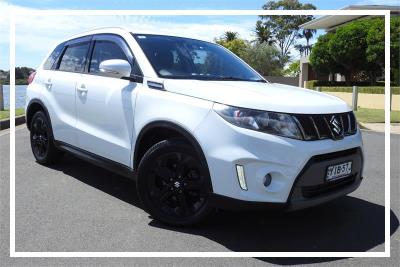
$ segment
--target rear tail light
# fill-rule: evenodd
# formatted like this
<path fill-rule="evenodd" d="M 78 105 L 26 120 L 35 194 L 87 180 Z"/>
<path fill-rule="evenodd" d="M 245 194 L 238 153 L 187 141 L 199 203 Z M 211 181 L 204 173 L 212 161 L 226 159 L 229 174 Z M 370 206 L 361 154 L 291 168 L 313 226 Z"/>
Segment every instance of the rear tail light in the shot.
<path fill-rule="evenodd" d="M 36 73 L 35 71 L 31 73 L 28 78 L 28 84 L 31 84 L 33 81 L 35 77 Z"/>

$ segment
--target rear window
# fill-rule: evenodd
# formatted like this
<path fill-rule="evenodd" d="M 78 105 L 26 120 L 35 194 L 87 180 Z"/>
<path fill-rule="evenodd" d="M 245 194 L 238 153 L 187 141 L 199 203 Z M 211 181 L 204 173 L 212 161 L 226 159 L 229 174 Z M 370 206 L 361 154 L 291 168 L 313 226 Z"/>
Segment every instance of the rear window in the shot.
<path fill-rule="evenodd" d="M 64 44 L 59 44 L 61 45 L 58 45 L 47 59 L 44 64 L 43 67 L 43 69 L 48 70 L 52 69 L 54 64 L 57 60 L 61 53 L 64 47 Z"/>
<path fill-rule="evenodd" d="M 87 43 L 81 43 L 68 46 L 61 60 L 59 68 L 60 71 L 77 72 L 83 72 L 86 61 L 86 58 L 89 47 L 89 42 L 85 42 Z"/>

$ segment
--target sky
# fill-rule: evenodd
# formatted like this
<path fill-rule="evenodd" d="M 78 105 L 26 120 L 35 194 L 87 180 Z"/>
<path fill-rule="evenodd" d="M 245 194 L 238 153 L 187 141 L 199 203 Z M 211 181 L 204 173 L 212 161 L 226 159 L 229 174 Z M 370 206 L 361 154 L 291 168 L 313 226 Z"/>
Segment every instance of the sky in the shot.
<path fill-rule="evenodd" d="M 41 62 L 52 47 L 62 40 L 81 32 L 99 27 L 112 26 L 122 26 L 137 32 L 158 33 L 183 36 L 211 41 L 215 38 L 220 36 L 226 31 L 237 31 L 241 37 L 249 40 L 254 39 L 254 27 L 258 18 L 254 16 L 107 16 L 95 17 L 57 16 L 40 17 L 33 15 L 28 15 L 23 17 L 18 17 L 16 25 L 16 65 L 36 68 Z M 70 0 L 66 1 L 46 0 L 37 1 L 31 0 L 0 0 L 0 69 L 9 70 L 9 26 L 8 15 L 11 9 L 33 11 L 39 9 L 166 9 L 260 9 L 267 0 L 188 0 L 184 1 L 172 0 L 138 0 L 134 1 L 124 0 L 98 0 L 94 1 Z M 348 5 L 365 4 L 376 4 L 399 5 L 400 0 L 333 0 L 300 0 L 300 2 L 313 4 L 319 9 L 339 9 Z M 293 56 L 298 58 L 298 53 L 293 50 Z"/>

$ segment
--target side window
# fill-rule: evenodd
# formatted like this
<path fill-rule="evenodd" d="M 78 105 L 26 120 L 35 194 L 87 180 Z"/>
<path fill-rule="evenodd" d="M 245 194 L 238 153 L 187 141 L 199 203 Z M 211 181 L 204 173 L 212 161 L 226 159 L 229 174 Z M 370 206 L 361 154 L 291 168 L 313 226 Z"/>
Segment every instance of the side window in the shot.
<path fill-rule="evenodd" d="M 87 43 L 81 43 L 75 44 L 68 46 L 62 58 L 59 66 L 59 70 L 63 71 L 74 72 L 82 72 L 84 69 L 87 54 L 89 47 L 89 42 L 85 42 Z"/>
<path fill-rule="evenodd" d="M 94 47 L 92 56 L 90 64 L 89 72 L 94 73 L 98 73 L 100 72 L 99 67 L 100 63 L 106 60 L 115 59 L 120 59 L 128 61 L 128 60 L 124 52 L 120 46 L 112 41 L 100 40 L 101 41 L 96 41 Z"/>
<path fill-rule="evenodd" d="M 61 44 L 57 46 L 47 59 L 44 64 L 43 67 L 45 70 L 51 70 L 54 64 L 57 60 L 61 53 L 64 47 L 64 44 Z"/>

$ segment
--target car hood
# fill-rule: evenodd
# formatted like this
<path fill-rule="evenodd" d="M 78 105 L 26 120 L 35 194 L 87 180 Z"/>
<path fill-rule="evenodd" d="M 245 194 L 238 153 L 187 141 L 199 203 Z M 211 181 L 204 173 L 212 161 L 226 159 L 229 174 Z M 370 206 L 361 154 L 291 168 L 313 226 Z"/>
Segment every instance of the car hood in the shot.
<path fill-rule="evenodd" d="M 351 110 L 349 106 L 341 99 L 331 95 L 297 87 L 273 83 L 248 82 L 244 81 L 213 81 L 191 80 L 182 80 L 164 79 L 164 87 L 167 91 L 190 96 L 203 99 L 228 105 L 252 109 L 289 113 L 306 114 L 321 114 L 346 112 Z"/>

